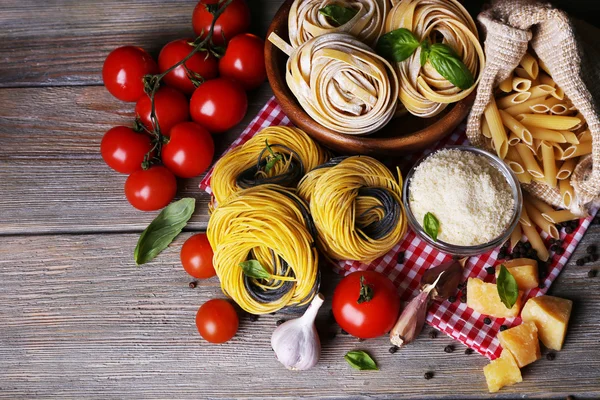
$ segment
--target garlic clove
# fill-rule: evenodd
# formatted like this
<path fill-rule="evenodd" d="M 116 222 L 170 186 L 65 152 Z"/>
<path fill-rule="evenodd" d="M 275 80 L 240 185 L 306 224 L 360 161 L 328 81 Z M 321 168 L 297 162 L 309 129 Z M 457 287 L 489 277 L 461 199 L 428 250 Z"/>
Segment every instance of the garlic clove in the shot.
<path fill-rule="evenodd" d="M 314 322 L 317 314 L 324 301 L 324 296 L 319 292 L 314 298 L 303 316 L 285 322 L 275 329 L 271 338 L 271 344 L 278 360 L 287 368 L 291 370 L 306 370 L 311 368 L 316 365 L 320 357 L 321 348 L 320 341 Z"/>
<path fill-rule="evenodd" d="M 459 284 L 462 279 L 464 262 L 457 260 L 452 260 L 452 261 L 427 269 L 421 279 L 421 287 L 423 291 L 427 286 L 436 282 L 432 289 L 432 298 L 435 300 L 442 301 L 453 295 L 456 291 Z"/>
<path fill-rule="evenodd" d="M 421 291 L 418 295 L 411 300 L 404 309 L 395 325 L 390 332 L 390 339 L 391 343 L 399 347 L 400 347 L 413 341 L 421 332 L 426 318 L 431 291 Z"/>

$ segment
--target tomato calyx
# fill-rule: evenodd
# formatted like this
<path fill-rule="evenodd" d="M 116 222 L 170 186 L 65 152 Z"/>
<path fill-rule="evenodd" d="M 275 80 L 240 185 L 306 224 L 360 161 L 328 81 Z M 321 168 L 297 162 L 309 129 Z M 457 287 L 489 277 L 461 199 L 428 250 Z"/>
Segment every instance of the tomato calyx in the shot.
<path fill-rule="evenodd" d="M 359 296 L 357 300 L 357 304 L 361 304 L 365 302 L 368 302 L 373 299 L 374 293 L 373 287 L 365 282 L 364 276 L 361 276 L 360 281 L 360 289 Z"/>

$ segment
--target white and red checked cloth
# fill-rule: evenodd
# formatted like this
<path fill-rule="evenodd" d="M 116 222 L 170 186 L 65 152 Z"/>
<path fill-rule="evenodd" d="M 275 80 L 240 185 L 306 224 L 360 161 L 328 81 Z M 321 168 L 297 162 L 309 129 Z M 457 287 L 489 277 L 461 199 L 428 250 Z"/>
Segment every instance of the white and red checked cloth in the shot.
<path fill-rule="evenodd" d="M 404 302 L 409 300 L 418 292 L 421 276 L 427 268 L 451 260 L 450 256 L 438 251 L 417 237 L 413 231 L 409 229 L 405 237 L 387 254 L 368 265 L 355 261 L 339 261 L 339 272 L 344 274 L 358 270 L 375 270 L 388 276 L 398 287 Z M 497 358 L 502 350 L 496 337 L 501 325 L 512 326 L 520 324 L 520 318 L 505 319 L 501 318 L 493 318 L 491 324 L 487 325 L 483 322 L 485 317 L 469 308 L 458 300 L 453 303 L 446 301 L 433 304 L 428 313 L 427 322 L 434 327 L 491 359 Z M 532 289 L 525 295 L 532 297 L 544 294 L 560 272 L 586 231 L 593 217 L 581 219 L 577 229 L 571 234 L 560 233 L 565 251 L 562 255 L 552 254 L 548 268 L 548 274 L 544 282 L 545 289 Z M 265 127 L 276 125 L 291 125 L 290 121 L 283 112 L 274 98 L 272 97 L 228 150 L 243 143 Z M 494 275 L 487 273 L 485 269 L 496 264 L 498 249 L 489 252 L 476 257 L 471 257 L 465 267 L 464 280 L 468 277 L 478 277 L 488 282 L 494 281 Z M 467 139 L 464 132 L 465 125 L 461 125 L 449 136 L 439 142 L 428 151 L 448 145 L 467 144 Z M 200 184 L 200 188 L 211 194 L 210 184 L 212 168 Z M 405 167 L 410 166 L 426 152 L 404 158 L 400 164 Z M 404 262 L 399 265 L 397 261 L 400 252 L 404 252 Z"/>

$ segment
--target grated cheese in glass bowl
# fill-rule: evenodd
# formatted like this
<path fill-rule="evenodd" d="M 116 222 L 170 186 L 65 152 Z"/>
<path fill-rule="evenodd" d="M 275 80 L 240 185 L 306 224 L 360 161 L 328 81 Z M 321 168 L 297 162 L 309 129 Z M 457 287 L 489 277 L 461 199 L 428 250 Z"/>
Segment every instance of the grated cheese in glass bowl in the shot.
<path fill-rule="evenodd" d="M 468 146 L 451 146 L 437 150 L 422 158 L 415 164 L 406 177 L 403 192 L 403 200 L 406 210 L 409 225 L 417 235 L 439 251 L 457 256 L 471 256 L 486 252 L 502 244 L 507 240 L 519 221 L 522 205 L 522 195 L 519 183 L 513 172 L 495 155 L 484 150 Z M 432 214 L 439 226 L 436 239 L 430 237 L 431 229 L 424 229 L 426 214 Z"/>

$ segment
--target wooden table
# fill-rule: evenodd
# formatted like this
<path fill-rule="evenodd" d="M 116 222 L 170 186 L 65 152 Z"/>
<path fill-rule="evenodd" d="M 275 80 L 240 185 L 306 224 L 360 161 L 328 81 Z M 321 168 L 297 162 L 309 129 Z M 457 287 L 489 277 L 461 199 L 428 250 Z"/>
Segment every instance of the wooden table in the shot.
<path fill-rule="evenodd" d="M 463 346 L 442 335 L 433 340 L 425 333 L 412 345 L 392 355 L 386 337 L 362 342 L 345 335 L 324 339 L 322 359 L 316 368 L 303 373 L 286 371 L 275 359 L 269 345 L 271 331 L 283 314 L 261 316 L 255 323 L 243 314 L 238 335 L 227 345 L 209 345 L 200 338 L 193 323 L 196 310 L 205 300 L 223 296 L 215 278 L 200 283 L 194 290 L 187 286 L 191 280 L 179 265 L 179 247 L 192 232 L 184 233 L 152 263 L 136 268 L 132 254 L 138 235 L 157 213 L 136 212 L 124 199 L 123 186 L 126 177 L 106 168 L 99 154 L 100 138 L 108 128 L 133 121 L 133 105 L 113 99 L 102 85 L 100 70 L 107 52 L 125 43 L 140 45 L 155 54 L 169 40 L 192 35 L 190 19 L 195 0 L 126 0 L 41 2 L 32 0 L 4 0 L 0 8 L 0 276 L 0 397 L 7 399 L 30 398 L 244 398 L 248 397 L 379 398 L 481 398 L 487 395 L 482 369 L 488 360 L 478 355 L 465 355 Z M 524 383 L 502 390 L 497 396 L 507 398 L 524 396 L 564 398 L 569 393 L 584 397 L 600 397 L 600 278 L 588 279 L 589 265 L 578 267 L 571 261 L 550 292 L 576 301 L 565 348 L 554 361 L 542 360 L 523 370 Z M 208 196 L 198 189 L 199 178 L 180 182 L 180 195 L 197 197 L 197 210 L 187 230 L 200 231 L 206 228 Z M 217 139 L 217 154 L 229 144 L 271 95 L 267 84 L 250 95 L 250 108 L 242 126 Z M 379 372 L 360 372 L 350 369 L 342 357 L 350 349 L 367 349 L 382 368 Z M 254 31 L 264 33 L 281 0 L 252 0 Z M 600 241 L 600 227 L 593 225 L 573 259 L 584 253 L 587 245 Z M 339 277 L 325 271 L 323 289 L 329 295 Z M 447 355 L 443 347 L 453 342 L 456 352 Z M 329 325 L 326 309 L 321 316 L 320 326 Z M 435 372 L 433 380 L 422 379 L 425 371 Z"/>

